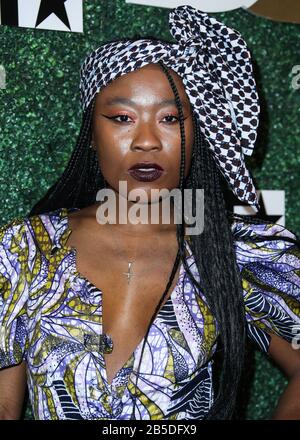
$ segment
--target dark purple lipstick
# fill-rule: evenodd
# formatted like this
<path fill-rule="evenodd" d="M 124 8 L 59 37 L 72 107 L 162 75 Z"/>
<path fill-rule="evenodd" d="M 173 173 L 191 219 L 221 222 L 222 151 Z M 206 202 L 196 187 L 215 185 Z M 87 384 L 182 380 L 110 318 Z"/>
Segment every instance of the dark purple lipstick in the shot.
<path fill-rule="evenodd" d="M 159 165 L 155 163 L 145 162 L 141 162 L 135 164 L 131 167 L 128 169 L 128 173 L 135 179 L 139 181 L 149 182 L 152 181 L 156 180 L 160 177 L 161 177 L 164 172 L 164 169 Z"/>

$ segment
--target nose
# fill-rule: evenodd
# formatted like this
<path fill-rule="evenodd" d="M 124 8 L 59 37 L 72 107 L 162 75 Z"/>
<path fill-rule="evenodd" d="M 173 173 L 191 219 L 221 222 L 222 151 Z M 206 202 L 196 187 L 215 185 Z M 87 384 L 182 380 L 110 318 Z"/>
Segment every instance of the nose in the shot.
<path fill-rule="evenodd" d="M 136 129 L 134 138 L 132 142 L 131 149 L 133 151 L 159 151 L 162 147 L 161 140 L 155 128 L 155 124 L 148 120 L 149 121 L 140 121 Z"/>

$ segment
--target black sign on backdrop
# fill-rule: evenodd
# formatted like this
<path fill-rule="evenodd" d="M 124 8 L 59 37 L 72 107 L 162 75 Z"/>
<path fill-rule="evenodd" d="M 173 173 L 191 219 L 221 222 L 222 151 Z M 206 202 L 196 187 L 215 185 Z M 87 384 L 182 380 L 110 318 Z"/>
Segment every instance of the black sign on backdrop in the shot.
<path fill-rule="evenodd" d="M 42 0 L 38 3 L 33 0 L 20 0 L 0 0 L 0 24 L 20 27 L 24 27 L 55 30 L 67 30 L 75 32 L 83 32 L 83 21 L 82 0 L 73 0 L 69 2 L 67 8 L 66 7 L 67 0 Z M 72 23 L 70 23 L 70 16 L 72 19 Z M 55 25 L 54 17 L 57 20 Z M 50 17 L 50 21 L 46 19 Z"/>
<path fill-rule="evenodd" d="M 35 26 L 37 26 L 48 17 L 52 13 L 53 13 L 71 30 L 66 10 L 64 4 L 66 0 L 41 0 L 41 4 L 40 6 L 36 24 Z"/>
<path fill-rule="evenodd" d="M 1 16 L 1 24 L 8 25 L 18 26 L 19 24 L 18 11 L 18 0 L 1 0 L 0 2 Z"/>

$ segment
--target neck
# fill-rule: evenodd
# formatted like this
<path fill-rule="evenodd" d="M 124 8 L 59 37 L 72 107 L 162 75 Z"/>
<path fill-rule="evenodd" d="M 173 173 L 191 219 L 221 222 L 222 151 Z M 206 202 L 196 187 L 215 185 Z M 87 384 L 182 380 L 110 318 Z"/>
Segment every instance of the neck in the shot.
<path fill-rule="evenodd" d="M 112 228 L 116 231 L 133 236 L 151 236 L 163 233 L 176 233 L 176 224 L 174 218 L 174 206 L 168 198 L 161 200 L 142 203 L 129 200 L 115 191 L 115 198 L 116 202 L 112 206 L 105 202 L 97 202 L 96 209 L 96 215 L 98 220 L 103 219 L 108 227 Z"/>

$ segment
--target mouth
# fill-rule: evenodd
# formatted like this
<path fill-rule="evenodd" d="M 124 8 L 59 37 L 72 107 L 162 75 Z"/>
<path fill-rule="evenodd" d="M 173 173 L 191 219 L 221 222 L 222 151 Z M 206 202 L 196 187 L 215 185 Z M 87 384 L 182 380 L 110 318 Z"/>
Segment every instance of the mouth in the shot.
<path fill-rule="evenodd" d="M 137 163 L 128 169 L 128 173 L 129 173 L 131 177 L 138 181 L 142 181 L 147 182 L 154 181 L 161 177 L 164 173 L 164 169 L 159 165 L 155 163 L 144 162 L 142 163 Z"/>

